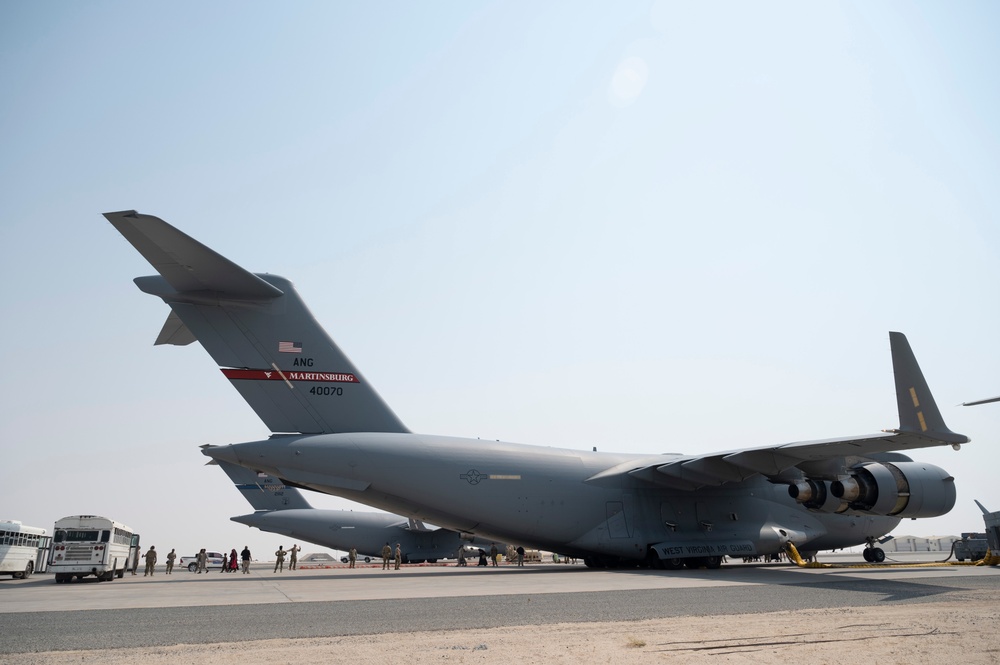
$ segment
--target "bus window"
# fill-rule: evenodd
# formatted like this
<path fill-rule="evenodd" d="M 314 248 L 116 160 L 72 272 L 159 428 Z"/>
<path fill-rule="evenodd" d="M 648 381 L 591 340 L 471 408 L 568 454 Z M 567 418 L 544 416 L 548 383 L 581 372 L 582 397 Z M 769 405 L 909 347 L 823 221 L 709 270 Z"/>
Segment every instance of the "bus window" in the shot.
<path fill-rule="evenodd" d="M 106 543 L 110 542 L 110 531 L 108 530 L 103 530 L 101 533 L 101 541 L 102 543 Z"/>

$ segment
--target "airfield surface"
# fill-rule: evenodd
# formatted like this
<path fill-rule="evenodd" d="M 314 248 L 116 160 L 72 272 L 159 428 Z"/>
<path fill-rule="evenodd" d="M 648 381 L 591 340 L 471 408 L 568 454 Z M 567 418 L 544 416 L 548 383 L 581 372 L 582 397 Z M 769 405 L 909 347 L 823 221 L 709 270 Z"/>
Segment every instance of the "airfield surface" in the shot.
<path fill-rule="evenodd" d="M 676 662 L 758 662 L 780 658 L 820 663 L 883 659 L 887 662 L 933 662 L 960 657 L 963 663 L 999 663 L 1000 653 L 995 631 L 1000 621 L 1000 568 L 960 566 L 801 569 L 788 564 L 729 564 L 716 571 L 590 570 L 581 565 L 541 564 L 493 567 L 405 566 L 399 571 L 382 571 L 378 565 L 350 570 L 343 566 L 274 574 L 269 564 L 259 563 L 250 574 L 212 572 L 200 575 L 181 570 L 148 578 L 139 575 L 104 583 L 88 581 L 57 585 L 48 574 L 24 580 L 0 580 L 0 654 L 4 663 L 123 662 L 225 664 L 324 661 L 362 663 L 405 658 L 406 662 L 485 662 L 500 659 L 528 662 L 637 662 L 654 658 Z M 850 563 L 851 557 L 827 557 L 825 562 Z"/>

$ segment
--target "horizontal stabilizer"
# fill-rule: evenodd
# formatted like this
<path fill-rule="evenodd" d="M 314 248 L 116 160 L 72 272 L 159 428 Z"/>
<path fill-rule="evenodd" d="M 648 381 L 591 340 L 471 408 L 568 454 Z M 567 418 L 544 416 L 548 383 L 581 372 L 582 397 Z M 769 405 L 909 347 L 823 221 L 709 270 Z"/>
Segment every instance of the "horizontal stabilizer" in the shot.
<path fill-rule="evenodd" d="M 312 316 L 290 281 L 274 275 L 249 272 L 156 217 L 128 211 L 104 215 L 161 274 L 134 279 L 141 291 L 160 298 L 173 309 L 156 340 L 156 344 L 185 345 L 197 339 L 272 433 L 408 432 L 404 425 Z"/>
<path fill-rule="evenodd" d="M 115 227 L 166 280 L 178 293 L 195 292 L 214 292 L 230 299 L 263 300 L 283 295 L 280 290 L 155 216 L 139 214 L 135 211 L 121 211 L 104 215 Z"/>

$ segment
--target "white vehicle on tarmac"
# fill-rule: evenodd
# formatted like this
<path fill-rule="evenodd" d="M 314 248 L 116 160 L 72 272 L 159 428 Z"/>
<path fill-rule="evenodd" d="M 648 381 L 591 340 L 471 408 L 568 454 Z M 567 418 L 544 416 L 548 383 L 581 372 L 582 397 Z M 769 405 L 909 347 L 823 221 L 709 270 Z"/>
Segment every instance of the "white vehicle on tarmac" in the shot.
<path fill-rule="evenodd" d="M 104 517 L 92 515 L 78 515 L 62 518 L 54 524 L 53 542 L 49 565 L 57 583 L 65 583 L 91 575 L 97 576 L 98 581 L 112 581 L 116 575 L 120 579 L 128 569 L 134 570 L 138 565 L 140 535 L 125 525 Z"/>
<path fill-rule="evenodd" d="M 0 521 L 0 574 L 9 574 L 14 578 L 25 579 L 35 572 L 45 572 L 47 558 L 52 538 L 46 535 L 46 529 L 24 525 L 19 521 L 13 520 Z"/>
<path fill-rule="evenodd" d="M 221 569 L 227 560 L 227 556 L 221 552 L 211 551 L 206 551 L 208 558 L 206 564 L 206 570 Z M 197 571 L 197 555 L 180 557 L 178 565 L 181 567 L 186 567 L 189 571 L 193 573 Z"/>

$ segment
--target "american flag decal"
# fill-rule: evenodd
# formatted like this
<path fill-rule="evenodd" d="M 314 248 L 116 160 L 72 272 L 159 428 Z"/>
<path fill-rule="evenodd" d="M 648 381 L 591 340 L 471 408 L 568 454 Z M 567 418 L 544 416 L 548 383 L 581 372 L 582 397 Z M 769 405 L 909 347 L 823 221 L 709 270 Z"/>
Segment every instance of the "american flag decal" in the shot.
<path fill-rule="evenodd" d="M 302 342 L 279 341 L 278 346 L 278 351 L 282 353 L 302 353 Z"/>

